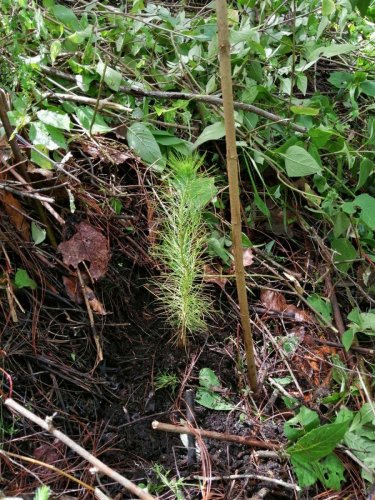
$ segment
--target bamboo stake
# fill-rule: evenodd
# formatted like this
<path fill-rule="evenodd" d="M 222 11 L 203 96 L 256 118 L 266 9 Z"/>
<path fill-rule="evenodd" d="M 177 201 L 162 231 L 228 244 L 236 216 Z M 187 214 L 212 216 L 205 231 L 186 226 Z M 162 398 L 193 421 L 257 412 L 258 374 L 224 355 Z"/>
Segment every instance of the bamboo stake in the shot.
<path fill-rule="evenodd" d="M 238 162 L 234 114 L 229 35 L 227 9 L 227 0 L 216 0 L 219 49 L 220 69 L 226 137 L 227 159 L 227 166 L 229 186 L 233 248 L 235 266 L 236 282 L 242 328 L 246 353 L 248 377 L 250 387 L 255 393 L 257 385 L 256 365 L 254 355 L 254 351 L 250 321 L 243 261 L 239 183 Z"/>

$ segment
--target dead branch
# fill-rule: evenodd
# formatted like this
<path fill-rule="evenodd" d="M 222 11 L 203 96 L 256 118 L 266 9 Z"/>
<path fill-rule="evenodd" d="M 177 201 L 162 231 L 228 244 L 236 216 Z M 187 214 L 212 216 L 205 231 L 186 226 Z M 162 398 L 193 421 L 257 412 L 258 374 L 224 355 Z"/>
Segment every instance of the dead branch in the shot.
<path fill-rule="evenodd" d="M 193 435 L 206 438 L 228 442 L 231 442 L 257 448 L 273 450 L 281 450 L 281 446 L 276 443 L 268 442 L 247 437 L 211 431 L 185 426 L 176 425 L 158 422 L 159 421 L 152 421 L 152 428 L 156 430 L 174 433 Z"/>
<path fill-rule="evenodd" d="M 53 427 L 51 418 L 44 420 L 36 415 L 32 412 L 21 405 L 11 398 L 7 398 L 4 402 L 7 407 L 19 414 L 35 423 L 58 439 L 90 463 L 100 472 L 106 475 L 123 486 L 134 495 L 143 500 L 152 500 L 154 497 L 140 488 L 120 474 L 102 462 L 63 433 Z"/>

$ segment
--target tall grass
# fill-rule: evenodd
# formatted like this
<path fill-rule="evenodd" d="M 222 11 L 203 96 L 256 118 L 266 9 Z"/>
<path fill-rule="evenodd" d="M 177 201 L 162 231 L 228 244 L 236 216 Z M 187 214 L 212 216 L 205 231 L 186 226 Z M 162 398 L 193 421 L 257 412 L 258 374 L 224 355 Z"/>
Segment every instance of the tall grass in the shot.
<path fill-rule="evenodd" d="M 198 172 L 204 160 L 195 155 L 190 157 L 173 157 L 169 158 L 170 173 L 165 185 L 164 193 L 160 196 L 161 208 L 160 213 L 162 221 L 159 242 L 156 249 L 156 254 L 163 267 L 159 283 L 159 301 L 168 320 L 175 330 L 175 335 L 180 345 L 186 345 L 188 336 L 204 331 L 206 327 L 206 319 L 211 309 L 211 305 L 203 290 L 202 282 L 204 261 L 203 255 L 206 245 L 206 232 L 202 214 L 203 208 L 215 194 L 214 179 Z"/>

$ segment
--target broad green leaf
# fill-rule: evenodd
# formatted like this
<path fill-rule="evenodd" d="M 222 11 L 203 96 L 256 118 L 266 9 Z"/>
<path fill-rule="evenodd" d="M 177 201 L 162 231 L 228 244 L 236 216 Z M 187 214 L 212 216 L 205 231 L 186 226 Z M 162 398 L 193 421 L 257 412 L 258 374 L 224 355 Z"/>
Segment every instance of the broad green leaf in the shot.
<path fill-rule="evenodd" d="M 74 32 L 80 30 L 80 24 L 78 19 L 73 10 L 63 5 L 58 4 L 53 7 L 52 10 L 54 16 L 58 20 L 64 25 Z"/>
<path fill-rule="evenodd" d="M 117 92 L 119 89 L 122 81 L 122 77 L 121 73 L 113 69 L 108 66 L 106 67 L 102 61 L 99 61 L 96 67 L 97 72 L 104 80 L 108 87 Z M 104 78 L 102 77 L 104 73 Z"/>
<path fill-rule="evenodd" d="M 309 56 L 309 61 L 316 61 L 319 57 L 323 56 L 329 58 L 340 55 L 352 52 L 356 49 L 356 46 L 349 44 L 331 44 L 333 45 L 319 47 L 312 51 Z"/>
<path fill-rule="evenodd" d="M 94 116 L 94 111 L 91 107 L 87 106 L 82 106 L 76 109 L 76 115 L 82 127 L 89 133 Z M 112 130 L 106 123 L 103 117 L 96 113 L 93 125 L 91 131 L 93 135 L 103 133 L 107 133 Z"/>
<path fill-rule="evenodd" d="M 343 334 L 341 340 L 344 347 L 346 351 L 350 351 L 349 350 L 353 343 L 355 337 L 355 333 L 353 329 L 349 328 Z"/>
<path fill-rule="evenodd" d="M 144 123 L 134 123 L 128 128 L 127 137 L 129 147 L 134 150 L 135 153 L 140 156 L 143 161 L 148 164 L 161 171 L 165 166 L 165 161 L 162 155 L 158 144 L 152 133 Z"/>
<path fill-rule="evenodd" d="M 339 237 L 344 235 L 349 227 L 350 225 L 350 220 L 348 216 L 342 211 L 338 211 L 333 217 L 333 224 L 334 222 L 333 230 L 333 234 L 335 238 L 339 238 Z"/>
<path fill-rule="evenodd" d="M 375 97 L 375 81 L 372 81 L 366 80 L 359 85 L 359 87 L 363 93 L 369 96 L 374 97 Z"/>
<path fill-rule="evenodd" d="M 342 208 L 346 213 L 351 214 L 355 212 L 356 207 L 361 208 L 361 212 L 360 216 L 363 222 L 369 226 L 373 230 L 375 230 L 375 198 L 366 193 L 363 193 L 355 198 L 352 202 L 347 202 L 343 204 Z"/>
<path fill-rule="evenodd" d="M 350 0 L 351 4 L 353 8 L 357 7 L 361 15 L 364 16 L 366 15 L 368 8 L 371 2 L 371 0 Z"/>
<path fill-rule="evenodd" d="M 202 144 L 208 141 L 216 140 L 220 139 L 225 136 L 225 129 L 224 122 L 220 121 L 206 127 L 199 136 L 193 145 L 193 149 L 197 148 Z"/>
<path fill-rule="evenodd" d="M 52 170 L 53 166 L 52 162 L 48 159 L 48 150 L 46 147 L 39 145 L 35 145 L 35 149 L 31 149 L 31 161 L 40 167 L 47 170 Z"/>
<path fill-rule="evenodd" d="M 257 83 L 262 83 L 263 79 L 263 74 L 262 65 L 257 61 L 252 61 L 247 70 L 248 77 L 255 81 Z"/>
<path fill-rule="evenodd" d="M 300 460 L 296 457 L 291 456 L 291 461 L 294 470 L 297 476 L 298 481 L 298 485 L 302 488 L 306 488 L 316 483 L 318 479 L 318 475 L 316 470 L 314 469 L 312 465 L 307 462 Z"/>
<path fill-rule="evenodd" d="M 216 83 L 216 76 L 214 73 L 209 79 L 206 85 L 206 94 L 210 94 L 214 92 L 216 89 L 217 88 Z"/>
<path fill-rule="evenodd" d="M 204 388 L 198 388 L 196 396 L 196 402 L 202 406 L 213 410 L 222 411 L 230 411 L 234 409 L 234 405 L 226 401 L 223 397 L 216 393 L 208 390 Z"/>
<path fill-rule="evenodd" d="M 375 173 L 375 163 L 369 159 L 364 157 L 361 161 L 359 168 L 359 176 L 358 183 L 356 187 L 357 190 L 363 187 L 371 174 Z"/>
<path fill-rule="evenodd" d="M 54 111 L 48 110 L 41 110 L 37 112 L 39 120 L 47 125 L 51 126 L 68 131 L 70 130 L 70 118 L 68 114 L 62 113 L 58 113 Z"/>
<path fill-rule="evenodd" d="M 214 178 L 207 177 L 205 178 L 198 178 L 194 179 L 189 182 L 189 193 L 197 210 L 201 210 L 203 208 L 216 196 L 217 192 L 214 181 Z"/>
<path fill-rule="evenodd" d="M 326 457 L 318 463 L 319 474 L 318 472 L 319 479 L 322 483 L 327 489 L 332 489 L 336 491 L 340 490 L 342 484 L 345 480 L 344 474 L 345 468 L 343 464 L 339 458 L 333 453 L 332 453 Z"/>
<path fill-rule="evenodd" d="M 291 111 L 295 114 L 300 115 L 315 116 L 319 114 L 319 109 L 310 107 L 298 106 L 291 106 Z"/>
<path fill-rule="evenodd" d="M 220 388 L 221 384 L 218 378 L 213 370 L 209 368 L 202 368 L 199 373 L 199 384 L 203 387 L 210 390 L 213 388 Z"/>
<path fill-rule="evenodd" d="M 331 304 L 329 300 L 322 297 L 317 294 L 313 294 L 307 298 L 308 303 L 315 309 L 320 313 L 327 322 L 331 322 L 332 320 L 332 308 Z"/>
<path fill-rule="evenodd" d="M 347 272 L 350 268 L 357 257 L 357 252 L 351 242 L 345 238 L 337 238 L 332 241 L 331 246 L 335 252 L 333 256 L 333 260 L 339 270 L 343 272 Z"/>
<path fill-rule="evenodd" d="M 61 148 L 66 148 L 66 144 L 65 139 L 63 135 L 59 130 L 54 127 L 49 126 L 41 122 L 31 122 L 30 127 L 29 135 L 31 142 L 35 145 L 39 145 L 43 146 L 49 150 L 55 150 Z"/>
<path fill-rule="evenodd" d="M 336 71 L 337 72 L 332 72 L 329 77 L 328 80 L 332 85 L 338 88 L 346 88 L 353 82 L 354 78 L 353 74 L 348 72 Z"/>
<path fill-rule="evenodd" d="M 54 63 L 57 57 L 62 51 L 62 45 L 60 41 L 61 40 L 55 40 L 51 43 L 50 50 L 50 55 L 52 64 Z"/>
<path fill-rule="evenodd" d="M 330 16 L 334 11 L 335 13 L 335 2 L 332 0 L 322 0 L 322 12 L 323 16 Z"/>
<path fill-rule="evenodd" d="M 290 177 L 301 177 L 318 173 L 322 171 L 321 167 L 316 161 L 306 150 L 299 146 L 290 146 L 284 155 L 285 159 L 285 164 L 287 175 Z"/>
<path fill-rule="evenodd" d="M 306 95 L 308 82 L 307 76 L 302 73 L 297 73 L 296 80 L 296 84 L 298 89 L 300 90 L 303 95 Z"/>
<path fill-rule="evenodd" d="M 15 276 L 15 285 L 19 288 L 27 288 L 36 289 L 37 285 L 35 281 L 31 278 L 30 277 L 25 269 L 19 268 L 16 273 Z"/>
<path fill-rule="evenodd" d="M 41 243 L 45 240 L 46 236 L 46 230 L 42 228 L 33 221 L 31 224 L 31 226 L 32 238 L 35 244 L 37 245 Z"/>
<path fill-rule="evenodd" d="M 325 457 L 330 454 L 343 438 L 349 427 L 349 421 L 343 422 L 324 425 L 314 429 L 303 436 L 292 446 L 287 449 L 287 452 L 290 456 L 307 463 L 318 460 Z"/>
<path fill-rule="evenodd" d="M 302 436 L 311 430 L 319 426 L 320 421 L 317 413 L 311 410 L 306 407 L 302 406 L 298 414 L 290 420 L 284 424 L 284 433 L 289 441 L 294 441 Z"/>

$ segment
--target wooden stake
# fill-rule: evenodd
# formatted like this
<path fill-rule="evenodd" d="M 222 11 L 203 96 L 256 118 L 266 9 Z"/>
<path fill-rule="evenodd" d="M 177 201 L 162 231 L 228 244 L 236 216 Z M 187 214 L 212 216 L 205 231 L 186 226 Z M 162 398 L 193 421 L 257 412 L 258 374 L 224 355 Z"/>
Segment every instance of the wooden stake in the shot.
<path fill-rule="evenodd" d="M 230 200 L 232 235 L 237 290 L 244 341 L 246 351 L 247 367 L 250 388 L 255 392 L 257 387 L 257 380 L 255 359 L 248 305 L 243 257 L 241 223 L 238 162 L 234 114 L 232 82 L 229 35 L 227 9 L 227 0 L 216 0 L 220 69 L 226 137 L 227 159 L 227 166 Z"/>

